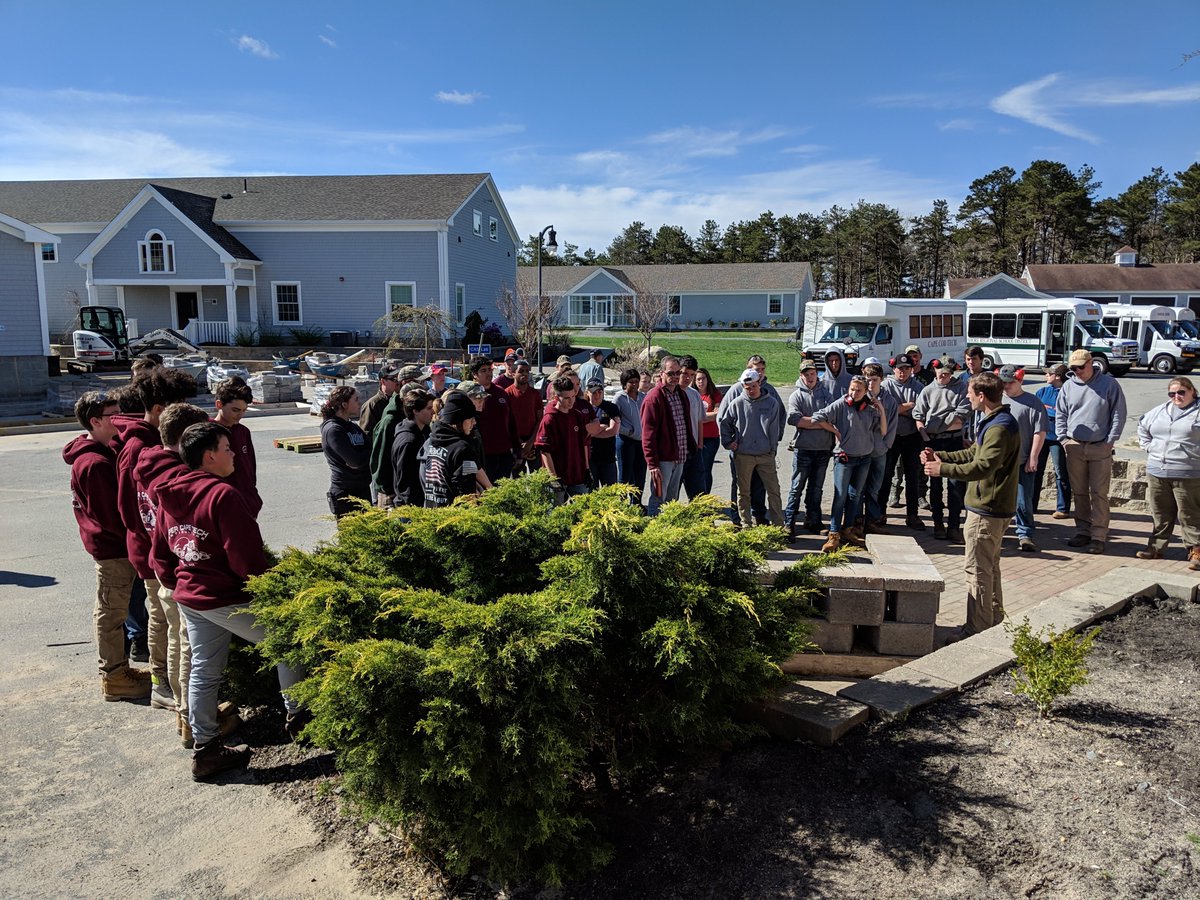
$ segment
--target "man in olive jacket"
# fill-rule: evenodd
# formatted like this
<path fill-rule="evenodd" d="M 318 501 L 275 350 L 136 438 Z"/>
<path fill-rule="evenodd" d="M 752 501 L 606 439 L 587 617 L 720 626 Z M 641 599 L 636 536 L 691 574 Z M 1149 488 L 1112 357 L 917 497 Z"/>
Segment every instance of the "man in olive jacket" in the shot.
<path fill-rule="evenodd" d="M 968 597 L 967 624 L 955 637 L 972 635 L 999 624 L 1005 618 L 999 560 L 1002 537 L 1015 512 L 1019 478 L 1021 440 L 1017 422 L 1002 403 L 1003 387 L 997 375 L 985 372 L 971 377 L 967 392 L 972 408 L 980 416 L 973 445 L 961 451 L 923 451 L 922 458 L 926 475 L 960 480 L 969 483 L 966 495 L 965 568 Z"/>

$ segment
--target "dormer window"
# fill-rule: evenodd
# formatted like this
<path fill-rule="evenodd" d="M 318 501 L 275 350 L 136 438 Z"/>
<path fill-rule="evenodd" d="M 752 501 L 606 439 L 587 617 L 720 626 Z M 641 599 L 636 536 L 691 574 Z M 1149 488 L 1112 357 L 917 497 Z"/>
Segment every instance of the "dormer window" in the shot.
<path fill-rule="evenodd" d="M 174 245 L 173 241 L 167 241 L 161 231 L 149 231 L 143 241 L 138 242 L 140 273 L 175 273 Z"/>

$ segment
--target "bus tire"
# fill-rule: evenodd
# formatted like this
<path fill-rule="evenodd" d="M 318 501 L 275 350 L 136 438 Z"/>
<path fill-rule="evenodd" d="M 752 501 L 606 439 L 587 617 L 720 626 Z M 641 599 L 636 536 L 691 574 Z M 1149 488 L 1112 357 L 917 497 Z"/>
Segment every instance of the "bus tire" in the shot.
<path fill-rule="evenodd" d="M 993 357 L 989 355 L 985 355 L 982 359 L 981 365 L 985 371 L 989 371 L 995 368 L 995 361 Z"/>
<path fill-rule="evenodd" d="M 1114 377 L 1119 378 L 1129 374 L 1131 370 L 1131 366 L 1125 365 L 1111 367 L 1110 374 Z"/>
<path fill-rule="evenodd" d="M 1102 354 L 1094 354 L 1092 358 L 1094 366 L 1102 373 L 1109 373 L 1111 368 L 1108 360 L 1106 356 Z M 1128 368 L 1124 370 L 1127 372 Z"/>
<path fill-rule="evenodd" d="M 1171 374 L 1175 372 L 1176 366 L 1174 358 L 1168 354 L 1160 354 L 1153 359 L 1150 368 L 1155 372 L 1159 374 Z"/>

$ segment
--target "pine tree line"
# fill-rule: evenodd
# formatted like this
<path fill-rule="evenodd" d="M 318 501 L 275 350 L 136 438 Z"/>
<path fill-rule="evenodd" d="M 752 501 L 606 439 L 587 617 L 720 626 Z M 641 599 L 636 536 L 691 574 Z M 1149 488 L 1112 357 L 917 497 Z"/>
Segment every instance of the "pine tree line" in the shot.
<path fill-rule="evenodd" d="M 694 237 L 678 225 L 663 225 L 654 231 L 638 220 L 630 224 L 600 253 L 565 242 L 562 254 L 541 256 L 543 265 L 615 265 L 685 263 L 810 262 L 817 291 L 826 296 L 941 296 L 947 277 L 988 277 L 1000 271 L 1018 277 L 1027 264 L 1108 262 L 1123 244 L 1136 248 L 1141 262 L 1200 262 L 1200 162 L 1170 176 L 1160 166 L 1116 196 L 1097 199 L 1101 185 L 1090 165 L 1073 172 L 1061 162 L 1037 160 L 1019 174 L 1005 165 L 972 182 L 968 195 L 954 213 L 946 200 L 937 200 L 928 214 L 907 219 L 897 208 L 861 200 L 848 209 L 836 205 L 819 214 L 776 215 L 768 210 L 755 219 L 720 225 L 710 218 Z M 520 252 L 520 264 L 534 264 L 538 239 L 532 235 Z"/>

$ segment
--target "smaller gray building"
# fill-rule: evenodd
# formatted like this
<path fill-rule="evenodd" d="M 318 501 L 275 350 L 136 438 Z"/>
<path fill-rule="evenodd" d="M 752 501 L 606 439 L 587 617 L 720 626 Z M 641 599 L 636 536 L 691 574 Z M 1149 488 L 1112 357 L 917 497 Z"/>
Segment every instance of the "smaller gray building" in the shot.
<path fill-rule="evenodd" d="M 59 238 L 0 211 L 0 409 L 6 414 L 22 414 L 40 411 L 44 405 L 48 381 L 48 358 L 50 351 L 47 330 L 47 310 L 44 265 L 44 258 L 56 252 Z"/>
<path fill-rule="evenodd" d="M 809 263 L 744 263 L 736 264 L 682 264 L 607 266 L 542 266 L 542 288 L 545 295 L 559 300 L 563 323 L 573 329 L 633 326 L 633 300 L 641 291 L 669 297 L 667 320 L 675 328 L 722 328 L 730 322 L 758 322 L 761 328 L 794 329 L 803 318 L 805 305 L 813 296 L 812 272 Z M 537 268 L 524 266 L 518 269 L 518 288 L 528 296 L 537 296 Z"/>

